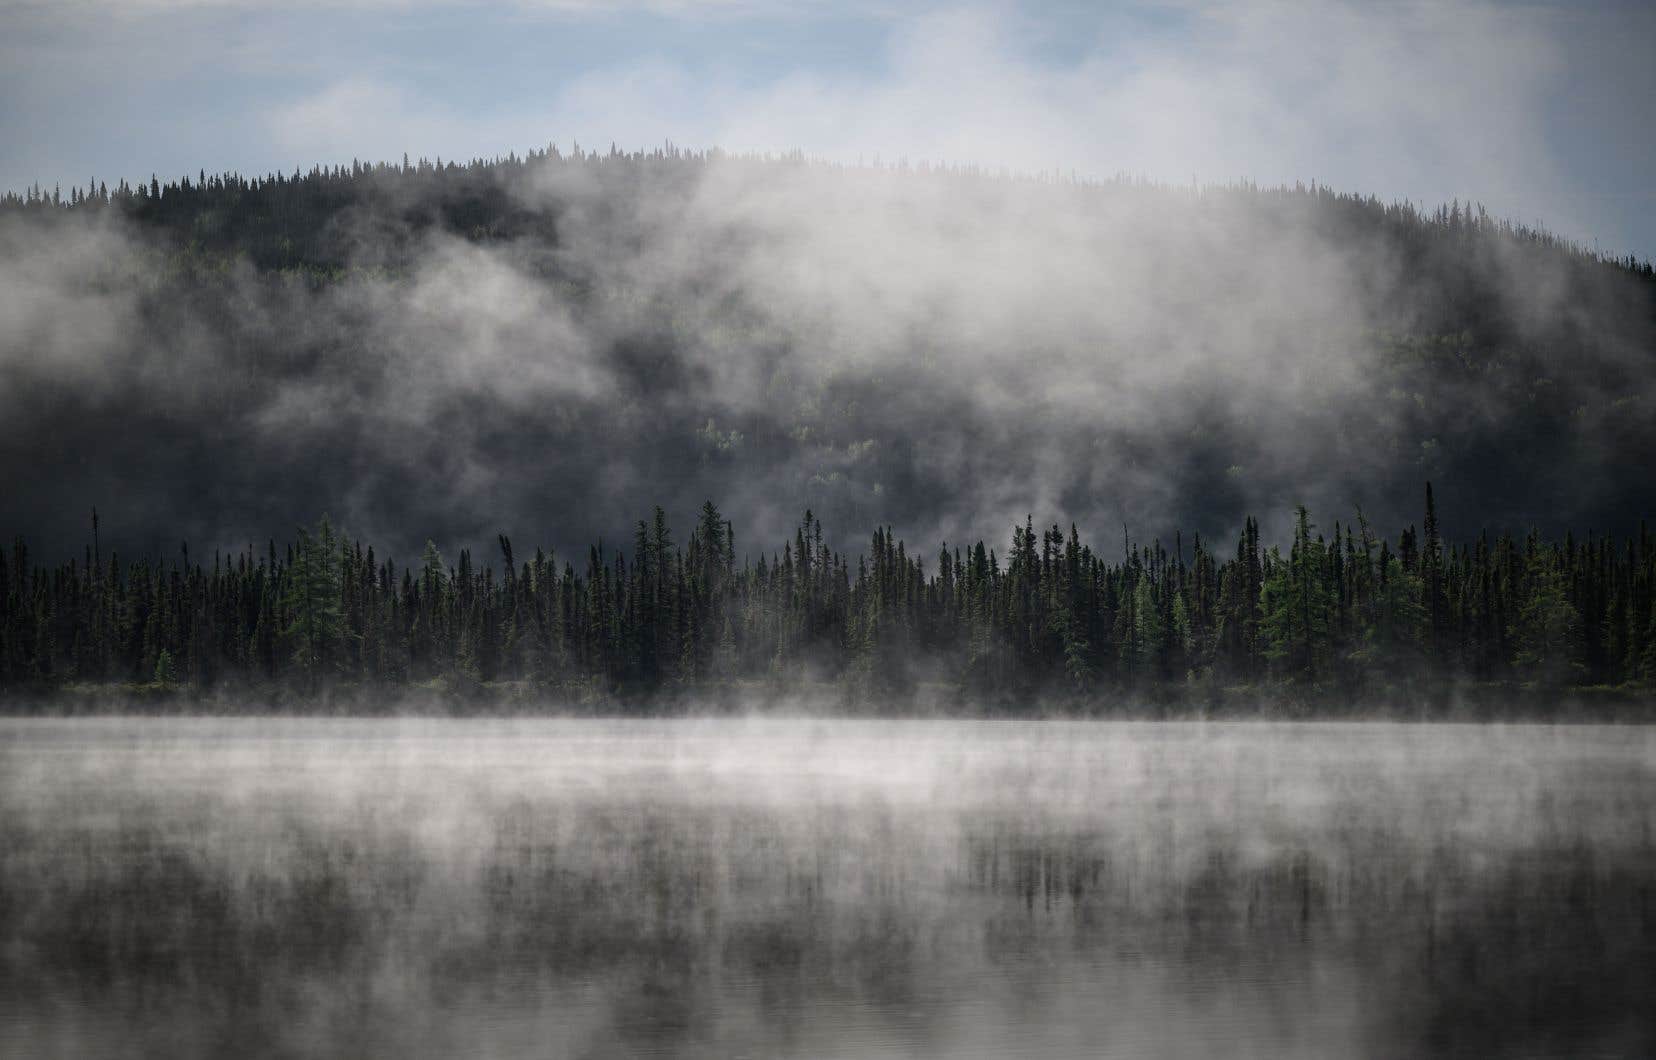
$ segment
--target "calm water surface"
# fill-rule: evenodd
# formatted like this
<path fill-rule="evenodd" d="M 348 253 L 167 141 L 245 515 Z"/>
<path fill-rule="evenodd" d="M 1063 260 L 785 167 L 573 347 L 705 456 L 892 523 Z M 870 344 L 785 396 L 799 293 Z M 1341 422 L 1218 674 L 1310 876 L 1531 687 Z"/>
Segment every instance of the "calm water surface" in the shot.
<path fill-rule="evenodd" d="M 193 720 L 0 720 L 0 1056 L 686 1056 L 1561 1057 L 1656 1056 L 1656 730 L 1636 728 L 1247 724 Z"/>

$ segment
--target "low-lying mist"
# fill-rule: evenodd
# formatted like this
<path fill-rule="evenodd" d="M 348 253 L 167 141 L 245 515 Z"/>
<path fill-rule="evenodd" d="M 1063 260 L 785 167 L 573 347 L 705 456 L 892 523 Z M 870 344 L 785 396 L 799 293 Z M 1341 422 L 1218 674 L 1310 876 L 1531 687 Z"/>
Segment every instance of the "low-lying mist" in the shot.
<path fill-rule="evenodd" d="M 411 560 L 427 536 L 449 549 L 491 542 L 498 531 L 566 550 L 627 532 L 636 513 L 659 503 L 681 521 L 709 496 L 767 549 L 810 507 L 837 533 L 888 523 L 912 542 L 998 539 L 1032 511 L 1149 537 L 1175 526 L 1228 535 L 1247 513 L 1363 508 L 1386 526 L 1414 519 L 1422 479 L 1438 482 L 1447 530 L 1575 524 L 1619 530 L 1656 506 L 1637 457 L 1656 444 L 1649 391 L 1656 286 L 1644 272 L 1598 261 L 1461 205 L 1430 215 L 1318 189 L 1185 188 L 1012 179 L 945 170 L 855 168 L 663 152 L 651 155 L 543 154 L 486 165 L 356 168 L 260 184 L 206 175 L 152 197 L 0 211 L 0 460 L 18 472 L 0 501 L 0 522 L 52 549 L 79 551 L 90 507 L 101 511 L 106 544 L 129 551 L 238 549 L 320 513 Z"/>
<path fill-rule="evenodd" d="M 1653 762 L 1649 736 L 1621 728 L 785 722 L 186 721 L 0 721 L 0 1041 L 42 1056 L 105 1052 L 277 1055 L 345 1047 L 364 1056 L 543 1051 L 569 1055 L 1372 1055 L 1635 1055 L 1648 1048 L 1653 935 L 1644 883 L 1655 865 L 1647 799 Z"/>

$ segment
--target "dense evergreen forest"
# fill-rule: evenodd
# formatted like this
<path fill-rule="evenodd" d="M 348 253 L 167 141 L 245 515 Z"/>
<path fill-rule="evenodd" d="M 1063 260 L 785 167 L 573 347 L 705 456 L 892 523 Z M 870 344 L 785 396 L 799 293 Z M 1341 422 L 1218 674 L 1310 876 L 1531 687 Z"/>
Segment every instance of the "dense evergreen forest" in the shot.
<path fill-rule="evenodd" d="M 0 195 L 0 525 L 21 535 L 0 564 L 0 684 L 14 705 L 81 693 L 299 703 L 399 694 L 629 708 L 710 694 L 839 694 L 866 710 L 926 701 L 951 709 L 1082 709 L 1123 702 L 1405 704 L 1572 689 L 1638 699 L 1656 682 L 1656 547 L 1639 520 L 1656 506 L 1656 272 L 1455 201 L 1433 210 L 1310 186 L 1178 188 L 915 167 L 850 167 L 707 152 L 576 149 L 480 161 L 339 165 L 255 179 L 232 173 Z M 242 547 L 298 512 L 339 513 L 351 538 L 323 522 L 288 544 Z M 1118 549 L 1021 515 L 1065 511 L 1082 527 L 1133 526 Z M 1420 525 L 1388 539 L 1363 518 L 1316 528 L 1305 510 L 1344 511 L 1358 498 L 1377 526 Z M 901 540 L 993 539 L 1018 518 L 1010 545 L 910 552 Z M 548 528 L 532 558 L 490 543 L 500 526 Z M 1423 479 L 1454 499 L 1448 519 L 1418 504 Z M 101 538 L 83 549 L 83 515 L 104 512 Z M 682 536 L 667 523 L 716 496 Z M 654 503 L 627 549 L 613 535 Z"/>
<path fill-rule="evenodd" d="M 994 538 L 1026 511 L 1063 512 L 1083 526 L 1131 525 L 1154 537 L 1229 535 L 1253 511 L 1284 541 L 1295 502 L 1326 512 L 1362 507 L 1381 526 L 1417 520 L 1419 483 L 1429 478 L 1458 500 L 1444 533 L 1629 533 L 1656 504 L 1656 274 L 1647 260 L 1615 259 L 1458 201 L 1430 209 L 1317 186 L 1173 188 L 1124 179 L 1088 182 L 920 167 L 849 167 L 678 150 L 586 152 L 577 147 L 468 162 L 353 163 L 261 177 L 205 172 L 174 180 L 88 182 L 0 196 L 0 364 L 0 525 L 53 563 L 78 552 L 85 510 L 101 509 L 106 544 L 130 556 L 179 538 L 229 551 L 304 512 L 330 511 L 389 556 L 412 560 L 428 535 L 450 550 L 483 548 L 499 527 L 545 527 L 565 554 L 613 534 L 653 504 L 688 512 L 710 495 L 757 540 L 781 539 L 807 507 L 829 527 L 831 548 L 857 551 L 857 527 L 892 524 L 913 540 Z"/>
<path fill-rule="evenodd" d="M 21 541 L 0 562 L 0 681 L 13 705 L 51 703 L 53 693 L 158 697 L 187 691 L 195 702 L 218 692 L 249 709 L 340 700 L 386 704 L 419 690 L 458 702 L 649 710 L 671 700 L 725 705 L 803 692 L 839 695 L 857 711 L 900 711 L 918 700 L 963 710 L 1118 710 L 1125 704 L 1199 705 L 1246 698 L 1339 711 L 1446 703 L 1466 693 L 1539 694 L 1556 710 L 1568 690 L 1611 685 L 1632 703 L 1656 684 L 1656 542 L 1644 528 L 1631 540 L 1487 536 L 1455 546 L 1443 540 L 1431 486 L 1426 487 L 1424 525 L 1383 541 L 1363 517 L 1323 532 L 1300 507 L 1287 550 L 1264 544 L 1251 518 L 1232 549 L 1196 538 L 1144 545 L 1124 539 L 1119 556 L 1104 556 L 1071 528 L 1018 526 L 1004 556 L 981 543 L 920 554 L 881 528 L 855 559 L 831 549 L 811 512 L 777 551 L 755 554 L 739 546 L 731 524 L 710 501 L 681 540 L 660 510 L 638 523 L 630 551 L 592 546 L 576 565 L 540 549 L 526 558 L 500 535 L 498 567 L 463 550 L 453 565 L 429 542 L 417 567 L 399 567 L 322 521 L 289 544 L 202 559 L 183 546 L 172 560 L 127 562 L 89 545 L 83 560 L 35 566 Z"/>

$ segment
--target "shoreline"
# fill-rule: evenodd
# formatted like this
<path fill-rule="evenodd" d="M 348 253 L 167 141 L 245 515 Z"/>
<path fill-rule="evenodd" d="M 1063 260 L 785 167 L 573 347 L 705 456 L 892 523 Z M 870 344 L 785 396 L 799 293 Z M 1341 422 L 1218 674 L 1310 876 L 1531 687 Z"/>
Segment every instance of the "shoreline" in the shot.
<path fill-rule="evenodd" d="M 1038 691 L 988 700 L 966 698 L 955 689 L 934 685 L 881 697 L 855 696 L 830 684 L 787 688 L 754 684 L 711 686 L 664 695 L 579 694 L 536 689 L 513 683 L 460 690 L 440 686 L 392 687 L 335 686 L 311 695 L 266 688 L 220 689 L 205 693 L 146 685 L 84 685 L 65 688 L 0 692 L 0 718 L 127 717 L 499 718 L 702 719 L 736 718 L 834 720 L 1128 721 L 1514 723 L 1537 724 L 1656 724 L 1656 689 L 1592 687 L 1551 690 L 1505 685 L 1461 685 L 1421 692 L 1345 697 L 1334 691 L 1242 686 L 1193 690 L 1187 695 L 1092 694 L 1084 698 Z"/>

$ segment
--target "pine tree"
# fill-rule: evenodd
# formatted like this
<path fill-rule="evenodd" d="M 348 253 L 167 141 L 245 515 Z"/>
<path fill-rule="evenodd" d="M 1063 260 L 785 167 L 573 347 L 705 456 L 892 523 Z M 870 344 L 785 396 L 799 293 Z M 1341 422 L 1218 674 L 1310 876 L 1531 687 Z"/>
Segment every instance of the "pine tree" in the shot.
<path fill-rule="evenodd" d="M 1133 619 L 1134 623 L 1134 672 L 1142 680 L 1154 680 L 1160 677 L 1166 647 L 1163 627 L 1160 618 L 1160 600 L 1147 573 L 1140 575 L 1134 591 Z"/>
<path fill-rule="evenodd" d="M 336 661 L 335 653 L 341 633 L 340 585 L 336 537 L 327 516 L 322 516 L 314 537 L 302 527 L 298 531 L 299 541 L 289 579 L 285 608 L 292 618 L 285 631 L 294 660 L 311 691 L 318 689 Z"/>
<path fill-rule="evenodd" d="M 1324 671 L 1330 629 L 1331 591 L 1325 580 L 1325 547 L 1320 537 L 1312 540 L 1308 513 L 1302 505 L 1296 511 L 1295 537 L 1286 562 L 1274 550 L 1262 597 L 1264 654 L 1286 680 L 1313 684 Z"/>
<path fill-rule="evenodd" d="M 153 682 L 157 685 L 169 688 L 177 685 L 177 680 L 173 658 L 170 650 L 164 648 L 159 652 L 153 674 Z"/>
<path fill-rule="evenodd" d="M 1516 617 L 1513 633 L 1516 650 L 1514 665 L 1524 678 L 1545 686 L 1561 686 L 1584 671 L 1580 656 L 1580 616 L 1566 594 L 1564 576 L 1557 559 L 1547 549 L 1535 549 L 1527 563 L 1525 597 Z"/>

